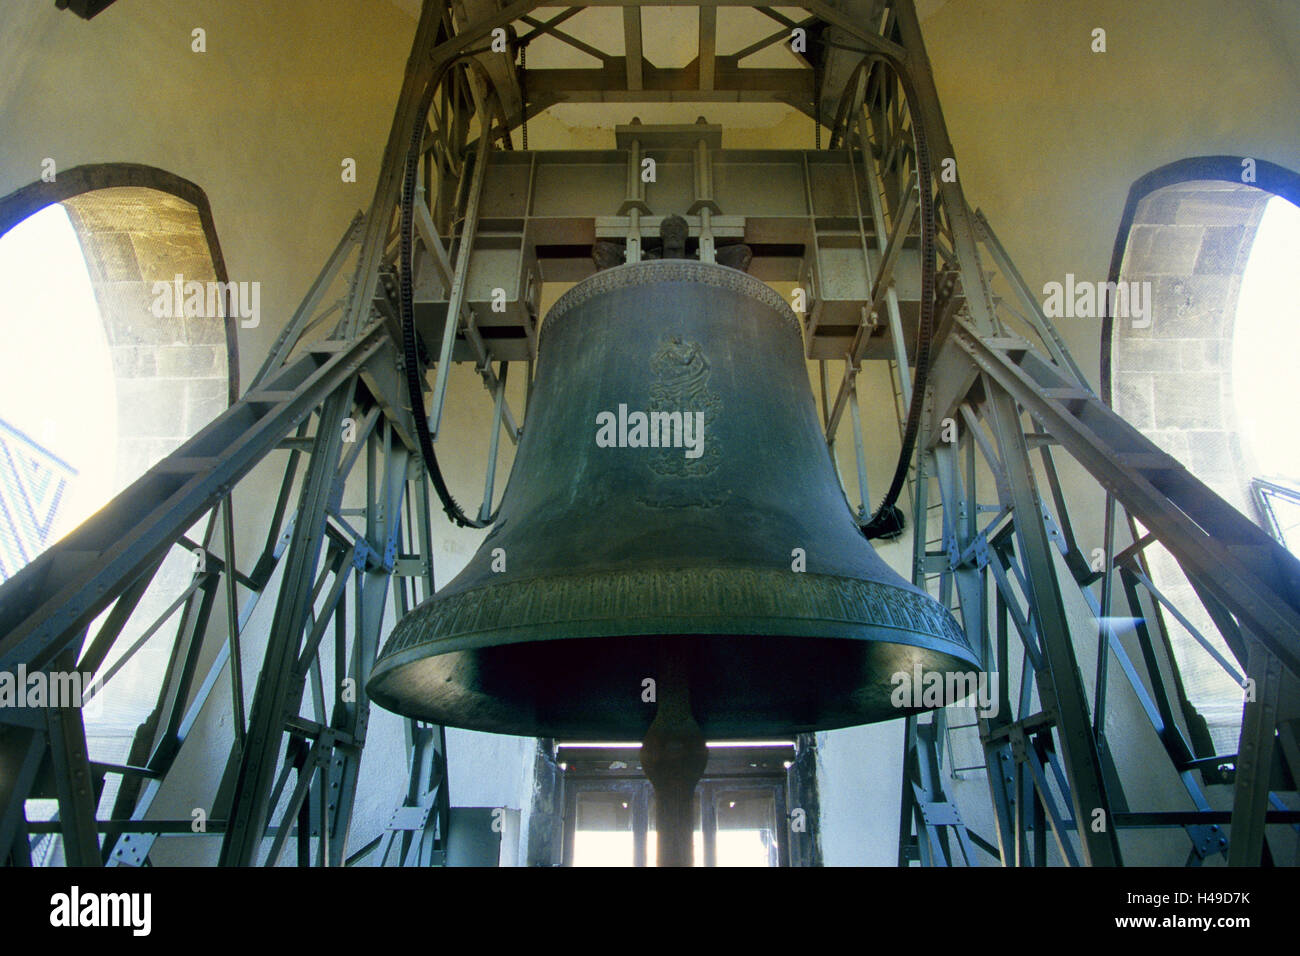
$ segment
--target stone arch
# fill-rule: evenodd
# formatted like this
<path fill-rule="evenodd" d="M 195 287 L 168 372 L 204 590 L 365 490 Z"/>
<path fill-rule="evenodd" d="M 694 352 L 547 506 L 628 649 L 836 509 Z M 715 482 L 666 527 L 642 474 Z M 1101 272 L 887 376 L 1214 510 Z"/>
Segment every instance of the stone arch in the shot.
<path fill-rule="evenodd" d="M 0 235 L 42 208 L 61 203 L 79 238 L 107 336 L 118 397 L 118 489 L 128 484 L 220 413 L 238 396 L 238 368 L 235 319 L 228 317 L 157 318 L 150 309 L 155 281 L 171 282 L 177 274 L 202 282 L 229 281 L 207 198 L 199 186 L 165 171 L 142 165 L 120 163 L 82 166 L 59 172 L 54 182 L 36 182 L 0 199 Z"/>
<path fill-rule="evenodd" d="M 1241 281 L 1265 206 L 1276 194 L 1300 206 L 1300 175 L 1265 161 L 1255 161 L 1256 181 L 1243 184 L 1243 157 L 1201 157 L 1167 165 L 1137 180 L 1130 192 L 1112 256 L 1110 281 L 1151 282 L 1152 295 L 1149 327 L 1142 328 L 1125 319 L 1103 318 L 1101 370 L 1103 396 L 1113 408 L 1243 513 L 1254 514 L 1248 482 L 1254 473 L 1249 450 L 1240 444 L 1232 378 L 1232 346 Z"/>
<path fill-rule="evenodd" d="M 236 318 L 215 315 L 160 319 L 152 310 L 154 282 L 171 282 L 177 273 L 202 283 L 229 281 L 207 197 L 197 185 L 163 170 L 136 164 L 113 163 L 60 170 L 55 181 L 32 183 L 0 199 L 0 236 L 49 205 L 62 205 L 76 233 L 107 340 L 116 395 L 117 463 L 112 485 L 120 491 L 225 410 L 239 395 Z M 93 759 L 130 764 L 137 740 L 153 740 L 151 718 L 184 612 L 167 619 L 105 687 L 101 715 L 86 714 L 86 739 Z M 106 665 L 144 636 L 194 580 L 192 555 L 182 547 L 171 548 L 126 622 Z M 113 806 L 121 780 L 111 774 L 98 801 L 101 814 Z M 61 860 L 58 839 L 47 840 L 35 853 Z"/>
<path fill-rule="evenodd" d="M 1101 393 L 1113 409 L 1180 462 L 1223 499 L 1254 520 L 1260 520 L 1250 485 L 1258 471 L 1252 450 L 1242 441 L 1233 374 L 1233 353 L 1239 295 L 1260 222 L 1269 201 L 1278 196 L 1300 206 L 1300 174 L 1261 160 L 1253 160 L 1254 182 L 1243 182 L 1243 156 L 1191 158 L 1159 168 L 1134 183 L 1126 203 L 1111 262 L 1110 282 L 1150 282 L 1149 326 L 1107 314 L 1102 322 Z M 1240 719 L 1240 689 L 1198 647 L 1182 625 L 1166 615 L 1165 622 L 1183 686 L 1221 748 L 1233 748 Z M 1191 624 L 1231 659 L 1208 613 L 1173 557 L 1160 546 L 1152 546 L 1144 556 L 1152 581 L 1187 617 Z"/>

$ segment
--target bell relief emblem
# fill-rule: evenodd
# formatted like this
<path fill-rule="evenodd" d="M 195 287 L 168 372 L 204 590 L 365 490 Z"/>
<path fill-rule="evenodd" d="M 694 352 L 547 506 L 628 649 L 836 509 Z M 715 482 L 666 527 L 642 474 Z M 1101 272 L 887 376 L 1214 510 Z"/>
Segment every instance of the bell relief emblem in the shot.
<path fill-rule="evenodd" d="M 651 388 L 650 412 L 653 420 L 658 416 L 669 416 L 662 420 L 675 431 L 680 423 L 683 441 L 674 445 L 702 449 L 698 455 L 684 455 L 662 450 L 651 459 L 650 466 L 655 473 L 667 477 L 703 477 L 717 470 L 720 458 L 718 443 L 712 431 L 721 407 L 721 399 L 707 387 L 712 368 L 698 343 L 675 336 L 662 343 L 651 358 L 651 367 L 659 379 Z"/>

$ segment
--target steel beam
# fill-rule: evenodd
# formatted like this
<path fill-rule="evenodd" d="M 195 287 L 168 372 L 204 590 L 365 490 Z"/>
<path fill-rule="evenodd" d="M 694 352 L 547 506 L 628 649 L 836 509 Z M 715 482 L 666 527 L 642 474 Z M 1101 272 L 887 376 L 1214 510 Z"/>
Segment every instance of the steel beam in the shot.
<path fill-rule="evenodd" d="M 1175 555 L 1186 570 L 1293 672 L 1300 675 L 1300 563 L 1256 525 L 1232 508 L 1142 434 L 1101 403 L 1091 392 L 1068 385 L 1064 373 L 1026 349 L 1018 361 L 966 327 L 956 336 L 956 344 L 971 357 L 980 370 L 1046 426 L 1057 440 Z"/>
<path fill-rule="evenodd" d="M 368 463 L 367 544 L 377 553 L 384 556 L 384 563 L 359 573 L 357 621 L 352 652 L 347 661 L 347 677 L 354 692 L 344 695 L 342 680 L 336 678 L 332 726 L 343 728 L 349 739 L 348 746 L 340 748 L 331 766 L 322 772 L 322 780 L 328 780 L 335 804 L 321 831 L 331 835 L 329 865 L 342 865 L 360 773 L 362 751 L 367 733 L 370 705 L 365 688 L 382 639 L 389 579 L 398 550 L 411 453 L 402 445 L 393 441 L 390 429 L 372 441 L 373 455 Z M 342 671 L 344 665 L 336 653 L 336 669 Z"/>
<path fill-rule="evenodd" d="M 986 381 L 990 417 L 1009 484 L 1018 548 L 1026 567 L 1030 595 L 1050 676 L 1050 688 L 1040 686 L 1040 693 L 1052 697 L 1072 787 L 1073 809 L 1076 819 L 1093 821 L 1099 811 L 1103 829 L 1085 828 L 1080 833 L 1084 861 L 1089 865 L 1116 866 L 1122 861 L 1095 738 L 1092 733 L 1088 706 L 1072 645 L 1069 624 L 1046 531 L 1041 520 L 1042 509 L 1016 405 L 1012 397 Z"/>
<path fill-rule="evenodd" d="M 239 480 L 315 407 L 382 347 L 383 333 L 374 325 L 341 351 L 310 352 L 272 376 L 265 389 L 253 390 L 120 494 L 110 508 L 102 509 L 6 582 L 0 593 L 0 669 L 44 666 L 75 637 L 77 628 L 85 627 L 143 571 L 157 562 L 175 539 L 224 497 L 226 489 Z"/>
<path fill-rule="evenodd" d="M 625 58 L 628 89 L 635 91 L 643 89 L 643 61 L 641 11 L 639 6 L 627 6 L 623 11 Z"/>
<path fill-rule="evenodd" d="M 68 866 L 101 866 L 100 847 L 95 822 L 95 815 L 99 792 L 89 761 L 81 709 L 76 706 L 48 707 L 46 714 L 47 730 L 63 837 L 63 850 Z"/>
<path fill-rule="evenodd" d="M 531 101 L 546 106 L 563 103 L 620 102 L 780 102 L 805 112 L 809 111 L 813 89 L 811 73 L 803 70 L 739 68 L 734 58 L 714 55 L 712 77 L 698 63 L 684 68 L 657 68 L 643 61 L 640 84 L 631 84 L 627 57 L 611 57 L 603 67 L 530 69 L 525 72 L 525 85 Z"/>
<path fill-rule="evenodd" d="M 697 60 L 698 68 L 698 89 L 703 92 L 711 91 L 714 85 L 717 53 L 716 46 L 717 8 L 702 5 L 699 9 L 698 44 Z"/>
<path fill-rule="evenodd" d="M 308 472 L 300 497 L 295 528 L 263 666 L 251 705 L 247 741 L 233 783 L 234 799 L 230 815 L 231 827 L 224 837 L 220 862 L 226 865 L 250 865 L 255 862 L 270 811 L 269 798 L 282 737 L 292 673 L 309 607 L 310 586 L 320 555 L 327 502 L 342 443 L 342 421 L 351 407 L 352 398 L 350 386 L 331 395 L 324 404 L 312 452 L 312 470 Z"/>
<path fill-rule="evenodd" d="M 1248 669 L 1255 686 L 1246 703 L 1238 755 L 1231 822 L 1231 841 L 1228 858 L 1231 866 L 1259 866 L 1264 845 L 1265 816 L 1272 774 L 1281 690 L 1284 677 L 1280 661 L 1258 642 L 1252 642 Z"/>

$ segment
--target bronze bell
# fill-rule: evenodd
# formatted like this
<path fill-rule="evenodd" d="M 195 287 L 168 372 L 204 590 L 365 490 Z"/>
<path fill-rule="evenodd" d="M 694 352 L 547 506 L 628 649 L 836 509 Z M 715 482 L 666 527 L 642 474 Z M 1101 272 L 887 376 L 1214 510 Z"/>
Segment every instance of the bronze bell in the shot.
<path fill-rule="evenodd" d="M 665 673 L 665 655 L 676 655 L 672 673 L 684 675 L 691 713 L 709 738 L 781 735 L 892 719 L 924 708 L 893 706 L 896 676 L 978 670 L 976 656 L 947 610 L 887 567 L 855 525 L 833 468 L 807 380 L 799 321 L 773 289 L 736 269 L 696 261 L 666 259 L 611 267 L 572 287 L 545 317 L 528 419 L 496 523 L 473 558 L 454 580 L 397 624 L 366 686 L 374 701 L 401 714 L 447 725 L 517 735 L 616 740 L 641 739 L 656 714 L 647 682 Z"/>

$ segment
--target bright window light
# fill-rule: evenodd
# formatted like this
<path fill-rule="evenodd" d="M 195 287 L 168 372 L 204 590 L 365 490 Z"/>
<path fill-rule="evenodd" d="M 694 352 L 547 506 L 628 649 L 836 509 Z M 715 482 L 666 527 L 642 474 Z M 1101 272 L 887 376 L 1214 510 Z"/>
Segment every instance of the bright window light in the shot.
<path fill-rule="evenodd" d="M 64 208 L 56 203 L 30 216 L 0 238 L 0 341 L 0 455 L 7 478 L 0 489 L 0 580 L 5 580 L 101 507 L 113 495 L 117 444 L 116 393 L 107 339 L 80 243 Z"/>
<path fill-rule="evenodd" d="M 1233 379 L 1240 430 L 1246 449 L 1255 457 L 1261 477 L 1300 479 L 1300 442 L 1294 433 L 1294 412 L 1300 401 L 1300 303 L 1294 288 L 1296 264 L 1300 262 L 1300 208 L 1280 197 L 1273 197 L 1266 206 L 1242 280 L 1233 336 Z"/>

